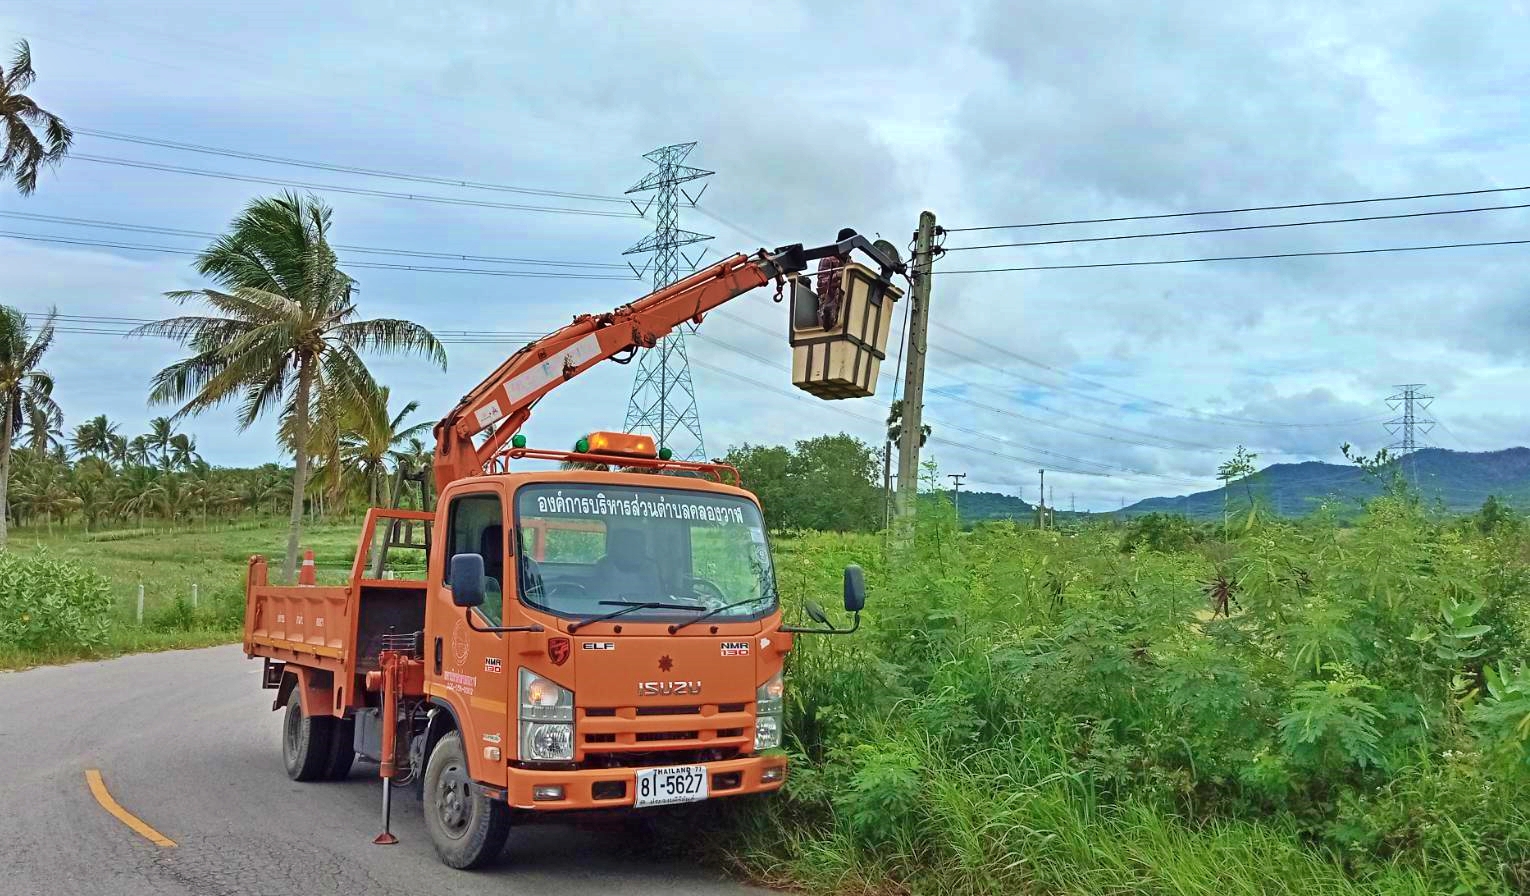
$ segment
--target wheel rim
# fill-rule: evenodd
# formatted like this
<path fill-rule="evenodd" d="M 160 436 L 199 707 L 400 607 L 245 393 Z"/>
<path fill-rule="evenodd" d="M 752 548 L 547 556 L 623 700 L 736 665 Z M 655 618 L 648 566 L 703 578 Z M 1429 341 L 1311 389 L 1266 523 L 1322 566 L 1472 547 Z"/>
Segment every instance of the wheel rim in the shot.
<path fill-rule="evenodd" d="M 467 830 L 471 814 L 471 795 L 468 777 L 460 764 L 454 761 L 443 769 L 437 786 L 436 801 L 437 816 L 445 833 L 452 838 L 460 838 Z"/>
<path fill-rule="evenodd" d="M 298 754 L 301 737 L 301 731 L 302 715 L 295 702 L 290 707 L 285 721 L 283 746 L 286 757 L 290 763 Z"/>

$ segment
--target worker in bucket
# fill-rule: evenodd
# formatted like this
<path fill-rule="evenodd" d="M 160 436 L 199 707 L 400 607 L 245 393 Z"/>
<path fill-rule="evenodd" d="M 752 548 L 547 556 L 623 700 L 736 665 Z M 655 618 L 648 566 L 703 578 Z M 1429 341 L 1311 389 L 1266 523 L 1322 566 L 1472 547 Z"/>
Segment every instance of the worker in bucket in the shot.
<path fill-rule="evenodd" d="M 843 301 L 842 284 L 842 269 L 849 260 L 846 256 L 832 255 L 821 259 L 817 270 L 816 290 L 818 297 L 818 322 L 823 329 L 833 329 L 838 322 L 839 312 Z M 855 236 L 855 230 L 848 228 L 840 230 L 836 241 L 841 242 Z"/>

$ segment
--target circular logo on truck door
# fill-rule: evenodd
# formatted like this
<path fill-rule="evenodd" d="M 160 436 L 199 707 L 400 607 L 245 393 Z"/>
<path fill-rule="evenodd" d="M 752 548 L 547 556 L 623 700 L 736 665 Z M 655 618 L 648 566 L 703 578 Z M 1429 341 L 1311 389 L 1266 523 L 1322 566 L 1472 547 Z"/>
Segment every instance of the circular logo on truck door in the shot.
<path fill-rule="evenodd" d="M 456 666 L 460 667 L 464 665 L 468 659 L 470 648 L 470 632 L 465 619 L 459 618 L 453 628 L 451 642 L 454 661 Z"/>

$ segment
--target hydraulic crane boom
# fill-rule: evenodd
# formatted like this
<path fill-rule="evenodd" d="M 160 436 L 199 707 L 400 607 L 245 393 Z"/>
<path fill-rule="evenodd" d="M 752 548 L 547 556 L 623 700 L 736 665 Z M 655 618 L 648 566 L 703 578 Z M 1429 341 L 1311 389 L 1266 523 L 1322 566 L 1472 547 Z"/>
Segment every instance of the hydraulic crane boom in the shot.
<path fill-rule="evenodd" d="M 686 320 L 699 325 L 707 312 L 749 291 L 805 270 L 810 262 L 830 256 L 849 257 L 852 249 L 859 248 L 880 266 L 883 278 L 903 265 L 887 258 L 859 234 L 840 242 L 812 249 L 796 244 L 768 252 L 763 249 L 751 257 L 740 253 L 608 313 L 579 315 L 570 324 L 520 349 L 469 393 L 435 427 L 436 445 L 434 465 L 437 494 L 455 480 L 483 474 L 498 452 L 530 417 L 532 407 L 548 392 L 600 362 L 640 348 L 650 348 Z M 479 446 L 474 444 L 475 437 L 489 429 L 494 430 Z"/>

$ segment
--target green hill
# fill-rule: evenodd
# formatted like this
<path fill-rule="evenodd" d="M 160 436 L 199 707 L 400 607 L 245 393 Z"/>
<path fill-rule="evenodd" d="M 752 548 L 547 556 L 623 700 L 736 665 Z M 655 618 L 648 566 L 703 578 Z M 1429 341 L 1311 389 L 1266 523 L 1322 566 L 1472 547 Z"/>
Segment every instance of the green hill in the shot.
<path fill-rule="evenodd" d="M 1442 505 L 1450 512 L 1474 512 L 1491 494 L 1517 509 L 1530 509 L 1530 448 L 1518 447 L 1491 452 L 1462 452 L 1433 448 L 1419 450 L 1395 462 L 1396 466 L 1430 505 Z M 1255 499 L 1283 516 L 1301 516 L 1314 510 L 1325 500 L 1352 506 L 1379 493 L 1382 485 L 1355 466 L 1313 462 L 1273 465 L 1260 471 L 1251 478 L 1250 487 Z M 1224 510 L 1223 488 L 1186 495 L 1145 499 L 1127 507 L 1123 513 L 1133 515 L 1160 512 L 1209 519 L 1220 518 Z M 1248 492 L 1241 483 L 1232 483 L 1225 503 L 1233 509 L 1247 506 Z"/>

